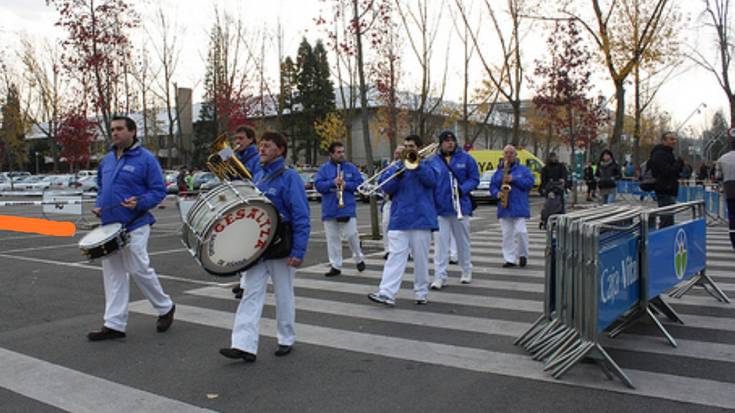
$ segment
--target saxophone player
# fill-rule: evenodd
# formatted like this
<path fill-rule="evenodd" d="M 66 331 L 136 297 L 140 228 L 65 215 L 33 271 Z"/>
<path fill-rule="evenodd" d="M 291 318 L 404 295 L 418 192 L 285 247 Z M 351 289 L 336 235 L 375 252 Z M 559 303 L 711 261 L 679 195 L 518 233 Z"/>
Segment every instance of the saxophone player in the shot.
<path fill-rule="evenodd" d="M 491 179 L 490 192 L 492 196 L 499 200 L 497 207 L 497 216 L 501 226 L 503 243 L 502 248 L 504 261 L 503 268 L 515 267 L 517 259 L 520 267 L 525 267 L 527 263 L 528 249 L 528 239 L 526 221 L 530 217 L 529 198 L 529 193 L 534 184 L 534 178 L 530 170 L 518 162 L 516 156 L 516 148 L 508 144 L 503 151 L 503 161 Z"/>
<path fill-rule="evenodd" d="M 328 277 L 339 276 L 341 272 L 343 262 L 342 257 L 342 240 L 347 239 L 359 272 L 365 270 L 364 256 L 361 250 L 356 220 L 356 202 L 354 192 L 363 181 L 362 176 L 355 165 L 345 160 L 345 148 L 341 142 L 332 142 L 328 149 L 330 159 L 320 167 L 315 177 L 315 187 L 321 195 L 322 217 L 327 243 L 327 250 L 331 268 L 324 275 Z"/>

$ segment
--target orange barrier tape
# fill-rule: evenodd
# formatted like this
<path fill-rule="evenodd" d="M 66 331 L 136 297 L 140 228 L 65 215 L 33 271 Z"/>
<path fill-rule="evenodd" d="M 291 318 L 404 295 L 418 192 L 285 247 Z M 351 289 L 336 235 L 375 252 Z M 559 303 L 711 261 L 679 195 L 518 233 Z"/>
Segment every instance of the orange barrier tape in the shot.
<path fill-rule="evenodd" d="M 0 230 L 28 233 L 32 233 L 44 235 L 64 237 L 69 237 L 74 236 L 76 229 L 74 222 L 62 221 L 55 221 L 37 218 L 31 218 L 0 215 Z"/>

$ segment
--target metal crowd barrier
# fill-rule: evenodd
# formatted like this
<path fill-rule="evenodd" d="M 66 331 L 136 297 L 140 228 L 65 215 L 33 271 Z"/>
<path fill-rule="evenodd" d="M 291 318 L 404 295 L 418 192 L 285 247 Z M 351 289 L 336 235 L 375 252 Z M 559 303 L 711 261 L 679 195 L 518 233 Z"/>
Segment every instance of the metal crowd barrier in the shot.
<path fill-rule="evenodd" d="M 643 317 L 649 317 L 675 347 L 676 342 L 659 321 L 655 314 L 662 314 L 678 322 L 683 321 L 660 296 L 666 292 L 678 298 L 695 286 L 701 286 L 720 301 L 729 302 L 727 296 L 705 272 L 706 254 L 706 234 L 703 200 L 663 208 L 649 209 L 614 204 L 552 216 L 547 229 L 545 279 L 544 312 L 529 329 L 514 341 L 543 364 L 554 378 L 559 378 L 577 363 L 586 358 L 593 360 L 609 378 L 615 376 L 632 389 L 634 384 L 601 345 L 601 339 L 607 332 L 612 338 Z M 662 228 L 658 221 L 666 222 L 668 215 L 690 211 L 693 218 L 676 225 Z M 687 242 L 690 238 L 692 247 L 690 252 Z"/>

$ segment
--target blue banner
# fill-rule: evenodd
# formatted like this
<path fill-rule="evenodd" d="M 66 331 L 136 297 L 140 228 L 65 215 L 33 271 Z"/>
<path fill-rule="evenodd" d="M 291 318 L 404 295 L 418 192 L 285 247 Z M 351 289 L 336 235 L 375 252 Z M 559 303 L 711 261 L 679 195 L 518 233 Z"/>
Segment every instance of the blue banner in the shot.
<path fill-rule="evenodd" d="M 598 272 L 599 288 L 597 300 L 597 331 L 602 332 L 627 311 L 638 303 L 640 296 L 638 255 L 639 237 L 634 235 L 628 235 L 623 239 L 603 248 L 598 254 Z"/>
<path fill-rule="evenodd" d="M 648 299 L 653 298 L 665 292 L 682 281 L 690 278 L 704 269 L 706 264 L 706 227 L 704 219 L 697 219 L 651 232 L 648 236 L 648 244 L 646 250 L 648 262 Z"/>

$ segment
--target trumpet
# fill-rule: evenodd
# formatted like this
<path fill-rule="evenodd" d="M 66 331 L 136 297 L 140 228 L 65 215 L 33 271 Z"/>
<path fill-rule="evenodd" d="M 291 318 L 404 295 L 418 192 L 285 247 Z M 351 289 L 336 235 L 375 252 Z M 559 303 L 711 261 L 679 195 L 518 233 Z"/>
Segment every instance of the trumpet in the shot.
<path fill-rule="evenodd" d="M 419 167 L 420 161 L 427 158 L 435 153 L 439 147 L 439 143 L 432 143 L 418 151 L 409 149 L 404 149 L 401 153 L 401 159 L 393 161 L 389 165 L 382 169 L 358 186 L 357 191 L 364 196 L 370 196 L 379 190 L 388 182 L 392 180 L 401 174 L 406 170 L 413 170 Z M 401 162 L 402 167 L 379 184 L 377 182 L 384 173 L 395 166 Z"/>
<path fill-rule="evenodd" d="M 344 196 L 343 198 L 344 192 L 343 171 L 341 170 L 341 166 L 338 162 L 337 165 L 337 176 L 341 181 L 341 182 L 337 187 L 337 197 L 338 203 L 337 207 L 342 209 L 345 205 L 344 204 Z"/>
<path fill-rule="evenodd" d="M 252 181 L 253 177 L 252 173 L 245 167 L 235 155 L 234 151 L 227 142 L 227 134 L 223 132 L 212 144 L 210 149 L 214 152 L 207 159 L 206 164 L 209 170 L 217 176 L 221 181 L 228 181 L 232 179 L 246 179 Z"/>

